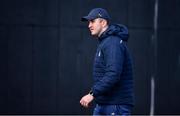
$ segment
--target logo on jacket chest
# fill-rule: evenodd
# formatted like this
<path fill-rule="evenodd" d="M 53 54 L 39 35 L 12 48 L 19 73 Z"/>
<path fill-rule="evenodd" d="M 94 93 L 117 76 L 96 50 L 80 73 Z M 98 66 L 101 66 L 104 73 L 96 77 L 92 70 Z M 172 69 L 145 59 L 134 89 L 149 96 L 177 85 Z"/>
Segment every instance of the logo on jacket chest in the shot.
<path fill-rule="evenodd" d="M 101 55 L 101 51 L 98 52 L 98 57 L 102 56 Z"/>

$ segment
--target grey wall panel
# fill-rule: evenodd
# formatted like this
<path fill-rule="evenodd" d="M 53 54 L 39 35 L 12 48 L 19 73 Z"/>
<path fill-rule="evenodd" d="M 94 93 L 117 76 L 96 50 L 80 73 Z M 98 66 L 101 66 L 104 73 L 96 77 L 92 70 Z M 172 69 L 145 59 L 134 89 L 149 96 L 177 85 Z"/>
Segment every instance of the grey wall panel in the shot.
<path fill-rule="evenodd" d="M 158 18 L 159 24 L 159 28 L 163 28 L 167 29 L 170 28 L 174 29 L 178 28 L 179 30 L 180 26 L 180 20 L 179 22 L 180 17 L 179 13 L 180 9 L 180 1 L 178 0 L 171 0 L 173 1 L 165 0 L 159 0 L 159 20 Z"/>
<path fill-rule="evenodd" d="M 93 0 L 87 1 L 79 1 L 67 0 L 65 1 L 61 1 L 60 8 L 60 10 L 61 18 L 60 18 L 62 26 L 63 25 L 81 25 L 80 19 L 82 18 L 80 17 L 87 15 L 91 9 L 97 7 L 101 7 L 107 9 L 107 10 L 110 14 L 112 18 L 112 22 L 125 23 L 127 24 L 128 10 L 128 1 L 122 0 L 123 1 L 115 0 L 113 2 L 108 0 L 100 1 Z M 72 7 L 69 7 L 70 6 Z"/>
<path fill-rule="evenodd" d="M 2 0 L 1 3 L 1 10 L 0 14 L 1 16 L 0 23 L 10 25 L 8 24 L 19 25 L 17 24 L 21 25 L 25 24 L 26 25 L 36 24 L 41 25 L 53 25 L 53 26 L 57 25 L 58 21 L 57 17 L 58 15 L 58 0 L 22 0 L 16 1 L 10 0 L 4 1 L 6 0 Z"/>
<path fill-rule="evenodd" d="M 82 14 L 81 16 L 82 9 L 80 8 L 84 7 L 81 3 L 81 1 L 67 0 L 66 1 L 62 1 L 59 3 L 60 19 L 59 18 L 61 26 L 70 26 L 79 25 L 80 22 L 81 24 L 80 20 L 81 22 L 81 18 Z"/>
<path fill-rule="evenodd" d="M 77 70 L 79 70 L 77 67 L 76 60 L 77 62 L 78 53 L 77 49 L 79 45 L 81 42 L 79 37 L 80 37 L 79 29 L 71 28 L 71 34 L 68 34 L 70 30 L 68 29 L 70 28 L 62 28 L 60 34 L 62 35 L 59 37 L 63 38 L 60 40 L 60 50 L 61 48 L 60 54 L 61 60 L 59 65 L 60 73 L 60 79 L 58 83 L 58 99 L 59 97 L 58 105 L 58 109 L 61 113 L 65 114 L 64 113 L 74 114 L 79 108 L 79 102 L 78 91 L 80 87 L 79 82 L 79 78 L 77 75 Z M 70 104 L 74 104 L 76 106 L 74 107 L 68 107 L 72 105 Z"/>
<path fill-rule="evenodd" d="M 38 28 L 33 28 L 33 74 L 32 76 L 33 80 L 32 87 L 33 91 L 32 100 L 32 111 L 33 113 L 42 114 L 52 114 L 56 112 L 56 90 L 57 82 L 56 84 L 57 76 L 57 55 L 58 51 L 57 46 L 57 32 L 56 28 L 52 28 L 36 27 Z"/>
<path fill-rule="evenodd" d="M 0 57 L 0 75 L 1 73 L 0 78 L 0 95 L 1 93 L 0 98 L 0 106 L 4 106 L 0 108 L 0 114 L 4 114 L 7 113 L 7 103 L 8 99 L 7 101 L 8 94 L 7 90 L 8 84 L 8 75 L 7 77 L 8 71 L 7 63 L 8 61 L 8 54 L 7 50 L 8 40 L 8 28 L 3 26 L 1 26 L 0 29 L 0 47 L 1 45 L 0 54 L 1 52 Z"/>
<path fill-rule="evenodd" d="M 92 79 L 90 70 L 88 70 L 92 68 L 92 64 L 89 63 L 92 62 L 92 59 L 90 61 L 87 54 L 92 54 L 91 49 L 84 46 L 84 37 L 82 40 L 83 31 L 80 29 L 75 28 L 71 28 L 71 34 L 66 34 L 70 31 L 68 27 L 64 28 L 62 28 L 60 33 L 62 38 L 64 38 L 60 40 L 60 50 L 61 48 L 60 54 L 60 58 L 61 60 L 59 65 L 60 79 L 58 83 L 58 110 L 61 114 L 78 114 L 82 110 L 79 101 L 83 95 L 89 91 L 91 86 Z M 68 107 L 72 105 L 74 103 L 74 107 Z M 83 69 L 86 67 L 88 69 L 87 70 Z"/>
<path fill-rule="evenodd" d="M 154 9 L 154 2 L 153 0 L 149 0 L 143 1 L 145 0 L 140 0 L 132 1 L 134 0 L 129 0 L 128 9 L 128 24 L 130 27 L 137 28 L 137 27 L 140 28 L 151 28 L 153 27 Z"/>
<path fill-rule="evenodd" d="M 0 21 L 1 21 L 2 24 L 8 24 L 6 25 L 13 24 L 15 25 L 18 24 L 31 23 L 32 21 L 32 1 L 27 1 L 21 0 L 18 2 L 19 1 L 6 0 L 8 1 L 2 0 L 1 3 L 1 7 L 2 5 L 1 10 L 2 8 L 1 13 L 1 17 L 2 17 Z"/>
<path fill-rule="evenodd" d="M 8 107 L 8 113 L 12 114 L 27 113 L 31 112 L 31 94 L 32 90 L 31 89 L 32 81 L 31 77 L 32 77 L 32 34 L 32 28 L 18 27 L 12 27 L 9 29 L 8 40 L 8 85 L 7 89 L 6 89 L 8 93 L 8 103 L 7 101 Z"/>
<path fill-rule="evenodd" d="M 178 104 L 180 101 L 178 98 L 180 97 L 180 93 L 178 92 L 178 88 L 180 88 L 179 73 L 180 69 L 179 58 L 180 51 L 179 42 L 180 44 L 179 35 L 180 37 L 179 31 L 171 31 L 161 30 L 159 31 L 158 46 L 158 75 L 156 81 L 157 81 L 156 102 L 156 107 L 157 105 L 156 112 L 158 114 L 177 114 L 177 113 L 179 109 L 180 105 Z M 162 98 L 163 95 L 163 100 Z"/>
<path fill-rule="evenodd" d="M 42 25 L 46 25 L 50 26 L 48 25 L 56 26 L 58 23 L 58 19 L 59 21 L 58 16 L 59 10 L 58 6 L 59 8 L 58 4 L 59 6 L 58 2 L 59 4 L 58 0 L 33 0 L 32 3 L 32 7 L 31 5 L 32 11 L 32 24 Z"/>
<path fill-rule="evenodd" d="M 151 64 L 151 53 L 150 49 L 151 39 L 151 31 L 149 30 L 131 30 L 130 28 L 130 36 L 128 44 L 130 51 L 131 51 L 134 62 L 134 80 L 135 84 L 134 88 L 135 92 L 135 107 L 133 113 L 136 114 L 146 114 L 149 112 L 150 106 L 150 79 L 151 75 L 150 73 L 151 67 L 150 62 Z M 147 105 L 144 105 L 145 104 Z"/>
<path fill-rule="evenodd" d="M 156 81 L 157 81 L 156 100 L 156 114 L 179 114 L 179 99 L 180 95 L 177 91 L 180 86 L 179 79 L 179 74 L 180 70 L 179 65 L 179 56 L 180 52 L 179 43 L 180 43 L 179 38 L 179 23 L 178 18 L 179 20 L 179 15 L 177 15 L 179 10 L 179 5 L 180 5 L 178 0 L 173 0 L 175 1 L 160 1 L 159 8 L 159 21 L 158 42 L 158 65 L 157 63 L 158 69 L 158 75 Z"/>

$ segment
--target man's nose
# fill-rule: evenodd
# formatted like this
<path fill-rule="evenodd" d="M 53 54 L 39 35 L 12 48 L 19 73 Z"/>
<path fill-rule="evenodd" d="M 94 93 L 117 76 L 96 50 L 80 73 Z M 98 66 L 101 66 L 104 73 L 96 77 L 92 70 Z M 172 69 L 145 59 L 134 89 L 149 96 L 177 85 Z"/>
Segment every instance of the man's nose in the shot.
<path fill-rule="evenodd" d="M 93 23 L 89 22 L 88 27 L 89 28 L 93 25 L 91 24 Z"/>

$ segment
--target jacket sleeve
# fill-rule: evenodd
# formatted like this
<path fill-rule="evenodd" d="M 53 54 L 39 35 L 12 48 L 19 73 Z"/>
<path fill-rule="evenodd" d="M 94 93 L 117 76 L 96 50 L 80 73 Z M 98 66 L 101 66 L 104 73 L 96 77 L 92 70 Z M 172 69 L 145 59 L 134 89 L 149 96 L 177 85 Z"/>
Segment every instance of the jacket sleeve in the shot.
<path fill-rule="evenodd" d="M 95 97 L 105 93 L 108 93 L 114 85 L 120 81 L 120 77 L 122 70 L 124 59 L 124 46 L 122 44 L 124 43 L 121 43 L 119 38 L 111 38 L 107 40 L 103 47 L 103 51 L 105 64 L 105 73 L 103 77 L 99 82 L 95 83 L 95 84 L 92 88 L 93 94 Z"/>

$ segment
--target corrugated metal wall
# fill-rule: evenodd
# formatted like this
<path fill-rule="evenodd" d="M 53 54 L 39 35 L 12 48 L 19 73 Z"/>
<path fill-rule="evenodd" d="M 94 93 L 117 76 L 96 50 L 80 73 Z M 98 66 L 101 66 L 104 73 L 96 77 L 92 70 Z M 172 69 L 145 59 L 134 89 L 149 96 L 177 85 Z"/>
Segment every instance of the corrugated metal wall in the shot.
<path fill-rule="evenodd" d="M 133 114 L 149 114 L 150 110 L 150 80 L 154 66 L 154 59 L 157 59 L 157 75 L 155 79 L 156 88 L 155 89 L 155 114 L 180 114 L 180 109 L 179 101 L 180 94 L 178 91 L 180 88 L 180 49 L 179 45 L 180 41 L 180 14 L 177 12 L 180 11 L 180 2 L 177 0 L 159 0 L 159 7 L 157 49 L 157 57 L 153 56 L 154 52 L 152 42 L 153 28 L 154 6 L 154 0 L 112 0 L 105 0 L 101 1 L 93 0 L 36 0 L 0 0 L 0 51 L 1 55 L 0 60 L 0 114 L 91 114 L 93 108 L 87 109 L 82 108 L 79 103 L 80 98 L 89 90 L 92 84 L 92 66 L 94 54 L 96 50 L 97 41 L 90 37 L 86 24 L 80 23 L 80 18 L 88 13 L 93 7 L 102 7 L 108 10 L 114 22 L 124 24 L 128 26 L 130 32 L 129 47 L 134 59 L 134 65 L 135 92 L 136 98 Z"/>

